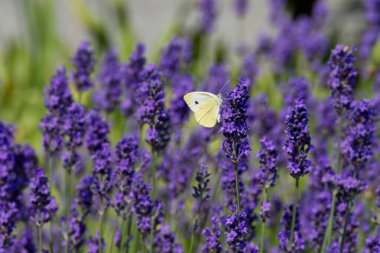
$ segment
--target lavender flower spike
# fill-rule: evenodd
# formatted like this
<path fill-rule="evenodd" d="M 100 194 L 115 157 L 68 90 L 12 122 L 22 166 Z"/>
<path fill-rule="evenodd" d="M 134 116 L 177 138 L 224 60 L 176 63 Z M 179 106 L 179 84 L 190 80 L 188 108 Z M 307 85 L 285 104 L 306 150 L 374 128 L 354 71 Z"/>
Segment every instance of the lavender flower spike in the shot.
<path fill-rule="evenodd" d="M 87 41 L 82 41 L 76 53 L 72 59 L 72 63 L 75 68 L 75 72 L 72 72 L 71 77 L 76 86 L 77 90 L 81 92 L 86 90 L 93 86 L 93 83 L 90 76 L 94 69 L 95 64 L 94 53 L 93 49 L 90 47 L 90 43 Z"/>
<path fill-rule="evenodd" d="M 311 163 L 307 158 L 309 152 L 311 148 L 311 139 L 308 127 L 309 120 L 307 111 L 303 100 L 296 100 L 295 105 L 289 108 L 286 118 L 286 128 L 285 132 L 287 136 L 287 139 L 283 148 L 285 152 L 289 155 L 287 168 L 292 176 L 297 179 L 309 173 L 310 169 Z"/>
<path fill-rule="evenodd" d="M 331 53 L 330 58 L 328 63 L 330 68 L 330 75 L 328 83 L 332 92 L 332 97 L 334 100 L 334 104 L 335 108 L 340 115 L 350 107 L 350 104 L 353 99 L 353 89 L 356 83 L 357 79 L 358 73 L 354 65 L 355 60 L 354 51 L 357 49 L 353 48 L 339 44 L 335 48 Z"/>

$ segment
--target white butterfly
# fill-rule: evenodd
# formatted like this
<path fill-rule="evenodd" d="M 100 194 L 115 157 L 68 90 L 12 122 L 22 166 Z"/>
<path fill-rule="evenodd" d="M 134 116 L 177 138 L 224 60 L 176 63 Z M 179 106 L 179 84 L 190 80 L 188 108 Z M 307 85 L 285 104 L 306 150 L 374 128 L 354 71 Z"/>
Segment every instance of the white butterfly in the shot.
<path fill-rule="evenodd" d="M 184 95 L 184 99 L 187 104 L 191 110 L 195 113 L 195 118 L 198 123 L 203 126 L 210 128 L 216 125 L 216 123 L 220 121 L 220 109 L 222 102 L 222 95 L 220 94 L 216 95 L 212 93 L 206 92 L 191 92 Z"/>

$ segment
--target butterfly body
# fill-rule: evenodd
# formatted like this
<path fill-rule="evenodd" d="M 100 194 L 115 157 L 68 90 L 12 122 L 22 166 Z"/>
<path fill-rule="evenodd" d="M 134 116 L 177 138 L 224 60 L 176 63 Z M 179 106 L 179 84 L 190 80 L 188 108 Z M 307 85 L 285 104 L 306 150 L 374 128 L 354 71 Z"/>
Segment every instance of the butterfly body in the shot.
<path fill-rule="evenodd" d="M 210 128 L 216 125 L 216 123 L 220 121 L 220 107 L 222 103 L 222 98 L 221 94 L 216 95 L 212 93 L 206 92 L 190 92 L 185 95 L 184 98 L 185 101 L 189 107 L 195 114 L 196 121 L 201 125 L 205 127 L 209 127 Z"/>

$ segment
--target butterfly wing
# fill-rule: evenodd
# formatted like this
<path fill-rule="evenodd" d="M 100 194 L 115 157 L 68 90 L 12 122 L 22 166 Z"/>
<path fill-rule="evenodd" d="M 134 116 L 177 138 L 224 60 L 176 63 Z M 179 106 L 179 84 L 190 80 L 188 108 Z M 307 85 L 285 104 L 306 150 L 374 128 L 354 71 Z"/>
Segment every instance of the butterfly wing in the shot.
<path fill-rule="evenodd" d="M 193 112 L 197 112 L 202 104 L 208 100 L 217 98 L 217 96 L 211 93 L 207 92 L 190 92 L 185 95 L 184 98 L 185 101 L 189 107 Z"/>
<path fill-rule="evenodd" d="M 201 104 L 195 112 L 195 118 L 199 124 L 205 127 L 210 127 L 208 128 L 214 127 L 217 122 L 218 117 L 219 113 L 219 105 L 217 99 L 213 98 L 210 98 Z"/>

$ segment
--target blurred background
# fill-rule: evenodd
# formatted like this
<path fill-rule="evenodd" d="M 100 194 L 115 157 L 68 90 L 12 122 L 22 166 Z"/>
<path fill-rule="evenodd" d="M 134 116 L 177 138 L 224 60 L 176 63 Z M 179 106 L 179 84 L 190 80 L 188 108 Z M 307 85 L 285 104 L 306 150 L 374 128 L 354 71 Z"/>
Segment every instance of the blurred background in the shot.
<path fill-rule="evenodd" d="M 45 112 L 43 101 L 43 87 L 47 84 L 57 65 L 64 65 L 71 69 L 70 59 L 81 41 L 88 40 L 95 49 L 98 58 L 110 48 L 116 47 L 122 60 L 126 60 L 139 40 L 147 45 L 147 56 L 149 61 L 156 61 L 161 50 L 173 35 L 180 34 L 196 38 L 196 28 L 199 22 L 199 8 L 197 0 L 0 0 L 0 119 L 17 125 L 16 139 L 33 143 L 38 143 L 41 137 L 37 127 L 39 121 Z M 262 34 L 276 34 L 276 29 L 270 21 L 270 5 L 268 0 L 250 0 L 246 16 L 238 17 L 233 10 L 233 0 L 218 0 L 217 8 L 218 16 L 214 30 L 208 39 L 207 53 L 217 58 L 217 50 L 226 49 L 224 54 L 236 55 L 236 51 L 243 46 L 254 48 Z M 327 19 L 323 31 L 330 39 L 329 44 L 340 42 L 347 44 L 357 43 L 365 27 L 364 4 L 359 0 L 330 0 L 325 2 L 328 8 L 328 17 L 322 16 L 321 19 Z M 293 16 L 307 13 L 314 1 L 290 0 L 287 4 L 288 13 Z M 206 66 L 201 64 L 199 74 L 206 71 Z M 232 66 L 236 59 L 232 56 L 228 59 Z"/>

